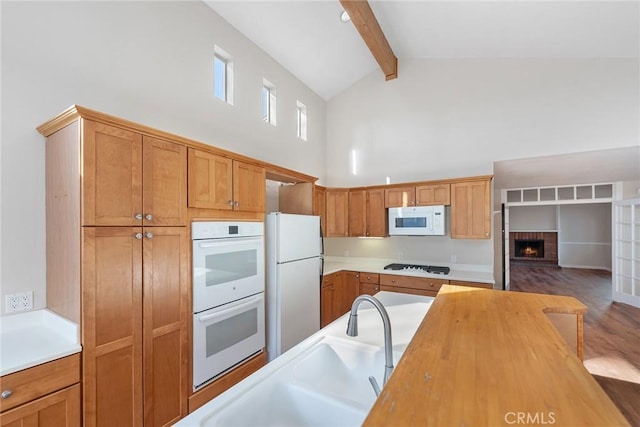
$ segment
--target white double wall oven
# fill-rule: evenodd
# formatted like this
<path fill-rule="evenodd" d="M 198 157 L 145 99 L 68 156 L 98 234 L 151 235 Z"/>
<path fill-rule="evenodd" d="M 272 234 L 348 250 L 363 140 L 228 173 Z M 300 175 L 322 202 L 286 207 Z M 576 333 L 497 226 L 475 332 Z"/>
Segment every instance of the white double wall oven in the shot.
<path fill-rule="evenodd" d="M 217 376 L 265 348 L 265 307 L 264 224 L 260 222 L 216 222 L 192 222 L 193 256 L 193 389 L 197 390 Z"/>

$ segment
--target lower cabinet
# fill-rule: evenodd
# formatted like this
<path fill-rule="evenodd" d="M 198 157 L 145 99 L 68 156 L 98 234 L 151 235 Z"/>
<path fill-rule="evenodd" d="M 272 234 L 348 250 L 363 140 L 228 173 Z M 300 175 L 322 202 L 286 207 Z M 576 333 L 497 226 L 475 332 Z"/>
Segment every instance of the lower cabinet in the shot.
<path fill-rule="evenodd" d="M 85 426 L 105 425 L 130 426 L 159 426 L 173 424 L 187 414 L 188 376 L 188 320 L 189 316 L 188 283 L 188 236 L 186 227 L 84 227 L 83 232 L 82 304 L 83 382 L 83 420 Z"/>
<path fill-rule="evenodd" d="M 81 425 L 80 398 L 80 354 L 75 354 L 11 374 L 3 376 L 1 380 L 3 397 L 0 403 L 0 426 L 77 427 Z"/>
<path fill-rule="evenodd" d="M 343 272 L 341 271 L 324 276 L 321 287 L 321 328 L 330 323 L 350 310 L 353 300 L 358 296 L 359 290 L 359 273 L 350 271 Z"/>
<path fill-rule="evenodd" d="M 373 273 L 359 272 L 359 293 L 360 295 L 364 294 L 373 295 L 380 291 L 379 280 L 379 274 Z"/>
<path fill-rule="evenodd" d="M 380 274 L 380 290 L 383 291 L 398 292 L 435 297 L 443 284 L 448 284 L 450 280 L 441 280 L 430 278 L 407 276 Z"/>

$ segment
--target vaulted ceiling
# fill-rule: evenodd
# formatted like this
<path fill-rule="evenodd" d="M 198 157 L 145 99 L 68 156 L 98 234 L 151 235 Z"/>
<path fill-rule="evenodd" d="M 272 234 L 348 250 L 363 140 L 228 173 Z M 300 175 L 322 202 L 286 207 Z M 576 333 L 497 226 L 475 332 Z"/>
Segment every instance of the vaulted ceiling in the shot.
<path fill-rule="evenodd" d="M 398 78 L 402 78 L 402 60 L 417 58 L 638 58 L 640 53 L 640 2 L 611 0 L 605 1 L 574 0 L 570 1 L 429 1 L 370 0 L 370 5 L 399 62 Z M 327 101 L 373 71 L 377 71 L 382 79 L 386 78 L 351 22 L 341 22 L 340 15 L 343 10 L 339 0 L 301 0 L 293 1 L 271 0 L 253 1 L 237 0 L 233 1 L 203 0 L 210 7 L 313 90 Z"/>

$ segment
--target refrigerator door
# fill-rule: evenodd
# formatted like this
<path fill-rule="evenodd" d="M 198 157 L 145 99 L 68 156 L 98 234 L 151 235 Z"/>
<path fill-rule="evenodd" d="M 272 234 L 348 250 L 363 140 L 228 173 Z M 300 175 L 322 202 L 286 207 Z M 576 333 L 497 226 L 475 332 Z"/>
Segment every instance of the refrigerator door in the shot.
<path fill-rule="evenodd" d="M 302 259 L 319 256 L 321 251 L 320 228 L 320 218 L 316 216 L 285 214 L 278 213 L 277 238 L 277 262 L 282 263 Z"/>
<path fill-rule="evenodd" d="M 275 299 L 268 307 L 268 332 L 267 340 L 269 360 L 273 359 L 305 339 L 320 329 L 320 286 L 318 273 L 319 269 L 320 258 L 316 257 L 278 265 L 277 268 L 275 285 L 267 290 L 272 293 L 270 297 Z"/>

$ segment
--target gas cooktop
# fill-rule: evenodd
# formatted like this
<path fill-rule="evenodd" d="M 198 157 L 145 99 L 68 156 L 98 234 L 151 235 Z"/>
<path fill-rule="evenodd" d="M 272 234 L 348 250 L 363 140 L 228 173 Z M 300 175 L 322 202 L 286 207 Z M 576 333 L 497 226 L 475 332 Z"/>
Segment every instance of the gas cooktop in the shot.
<path fill-rule="evenodd" d="M 449 274 L 450 270 L 450 267 L 432 266 L 412 264 L 392 263 L 393 264 L 386 265 L 383 269 L 396 270 L 419 271 L 424 271 L 428 273 L 437 274 Z"/>

